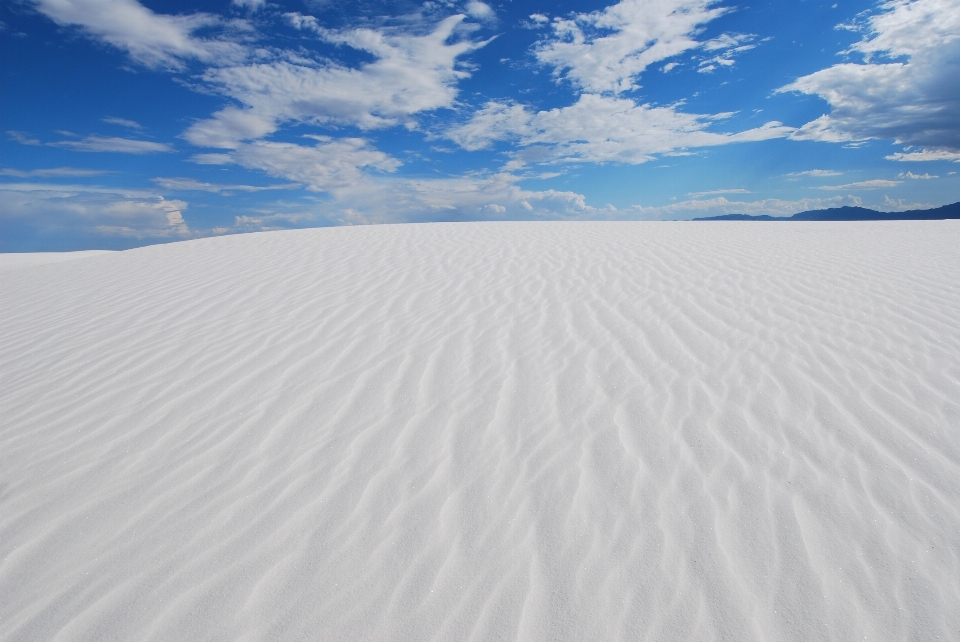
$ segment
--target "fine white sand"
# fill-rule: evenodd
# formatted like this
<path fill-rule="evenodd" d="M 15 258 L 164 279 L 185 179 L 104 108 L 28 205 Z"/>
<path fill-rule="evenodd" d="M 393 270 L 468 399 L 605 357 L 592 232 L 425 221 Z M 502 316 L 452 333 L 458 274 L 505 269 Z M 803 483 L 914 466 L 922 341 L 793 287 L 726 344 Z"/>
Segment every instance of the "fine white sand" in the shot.
<path fill-rule="evenodd" d="M 5 271 L 0 285 L 0 640 L 124 640 L 960 640 L 960 221 L 843 223 L 498 223 L 379 226 L 254 234 L 176 243 Z"/>
<path fill-rule="evenodd" d="M 107 250 L 86 250 L 88 251 L 58 252 L 16 253 L 0 253 L 0 272 L 20 267 L 37 265 L 61 262 L 103 254 L 111 252 Z"/>

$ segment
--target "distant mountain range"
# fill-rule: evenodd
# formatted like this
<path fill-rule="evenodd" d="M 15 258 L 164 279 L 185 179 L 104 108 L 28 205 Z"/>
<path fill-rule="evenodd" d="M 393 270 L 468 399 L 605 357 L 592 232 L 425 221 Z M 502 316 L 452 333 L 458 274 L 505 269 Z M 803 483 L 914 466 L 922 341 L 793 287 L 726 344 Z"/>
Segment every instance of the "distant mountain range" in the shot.
<path fill-rule="evenodd" d="M 844 207 L 807 211 L 795 214 L 789 217 L 782 217 L 766 215 L 731 214 L 719 216 L 692 219 L 696 221 L 713 221 L 724 220 L 728 221 L 751 220 L 774 221 L 856 221 L 929 220 L 960 219 L 960 202 L 931 209 L 902 211 L 898 212 L 880 212 L 866 208 L 845 206 Z"/>

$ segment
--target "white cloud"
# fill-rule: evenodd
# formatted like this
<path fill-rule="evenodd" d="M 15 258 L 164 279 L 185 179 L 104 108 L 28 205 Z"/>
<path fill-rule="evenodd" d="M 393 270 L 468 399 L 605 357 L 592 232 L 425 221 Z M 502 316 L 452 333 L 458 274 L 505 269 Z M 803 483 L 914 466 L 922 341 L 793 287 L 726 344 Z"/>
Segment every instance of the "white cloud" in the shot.
<path fill-rule="evenodd" d="M 619 209 L 612 206 L 596 207 L 588 204 L 584 195 L 570 191 L 545 190 L 539 191 L 527 190 L 517 186 L 522 177 L 506 172 L 482 176 L 463 176 L 454 178 L 409 180 L 386 177 L 359 186 L 337 191 L 335 202 L 323 204 L 324 218 L 349 223 L 375 223 L 409 221 L 447 221 L 515 218 L 597 220 L 651 219 L 684 219 L 730 213 L 763 214 L 786 216 L 802 211 L 847 205 L 862 206 L 862 199 L 849 195 L 795 200 L 767 199 L 756 201 L 732 201 L 722 196 L 706 199 L 696 198 L 663 206 L 633 206 Z"/>
<path fill-rule="evenodd" d="M 233 164 L 233 159 L 229 154 L 219 153 L 208 153 L 204 154 L 194 154 L 189 160 L 194 163 L 208 165 L 226 165 Z"/>
<path fill-rule="evenodd" d="M 880 5 L 886 11 L 868 18 L 870 36 L 863 39 L 850 48 L 868 55 L 912 56 L 930 49 L 943 47 L 955 42 L 960 38 L 960 15 L 953 0 L 887 0 Z"/>
<path fill-rule="evenodd" d="M 726 194 L 738 194 L 751 193 L 747 190 L 742 188 L 735 188 L 731 189 L 723 189 L 706 191 L 689 193 L 687 195 L 694 199 L 701 198 L 704 196 L 710 196 Z"/>
<path fill-rule="evenodd" d="M 150 239 L 185 238 L 192 235 L 181 213 L 188 205 L 182 201 L 164 199 L 161 195 L 146 191 L 113 189 L 87 186 L 34 183 L 0 184 L 0 219 L 6 224 L 15 224 L 40 229 L 56 229 L 58 234 L 92 234 Z"/>
<path fill-rule="evenodd" d="M 87 152 L 106 152 L 138 154 L 173 152 L 173 148 L 167 144 L 149 141 L 116 137 L 109 137 L 90 135 L 81 140 L 75 141 L 68 140 L 49 143 L 47 145 Z"/>
<path fill-rule="evenodd" d="M 800 78 L 779 90 L 819 95 L 831 106 L 831 112 L 804 125 L 791 136 L 799 140 L 816 140 L 834 142 L 858 141 L 875 138 L 892 139 L 900 144 L 921 146 L 933 151 L 960 151 L 960 42 L 960 15 L 955 0 L 891 0 L 881 5 L 882 12 L 869 18 L 866 25 L 867 35 L 850 50 L 865 55 L 865 64 L 842 63 Z M 876 62 L 887 57 L 889 62 Z"/>
<path fill-rule="evenodd" d="M 183 137 L 192 144 L 200 147 L 235 148 L 243 141 L 261 138 L 276 131 L 279 127 L 276 117 L 267 116 L 252 109 L 241 109 L 234 106 L 228 106 L 214 113 L 212 118 L 196 122 L 183 133 Z"/>
<path fill-rule="evenodd" d="M 900 152 L 884 157 L 888 160 L 907 162 L 948 161 L 960 162 L 960 152 L 954 152 L 942 150 L 929 150 L 925 149 L 917 152 Z"/>
<path fill-rule="evenodd" d="M 236 216 L 233 229 L 221 228 L 213 230 L 215 233 L 240 232 L 252 232 L 288 229 L 321 221 L 324 217 L 319 217 L 314 213 L 263 213 L 255 215 L 244 215 Z"/>
<path fill-rule="evenodd" d="M 297 27 L 314 33 L 327 43 L 347 46 L 370 53 L 377 59 L 358 68 L 346 67 L 329 61 L 311 65 L 286 61 L 207 69 L 202 78 L 212 87 L 243 104 L 243 108 L 231 106 L 216 112 L 212 118 L 197 122 L 184 133 L 185 139 L 198 146 L 229 148 L 239 145 L 241 141 L 261 138 L 277 130 L 282 123 L 308 123 L 320 125 L 352 125 L 368 130 L 404 124 L 413 128 L 412 116 L 417 113 L 452 106 L 457 94 L 456 83 L 470 74 L 456 67 L 458 58 L 486 44 L 466 39 L 449 42 L 464 19 L 462 15 L 452 16 L 440 22 L 432 32 L 422 35 L 367 29 L 332 31 L 319 27 L 315 19 L 297 14 L 287 14 L 288 19 Z"/>
<path fill-rule="evenodd" d="M 479 0 L 470 0 L 466 6 L 466 10 L 467 14 L 475 18 L 486 20 L 491 19 L 495 17 L 495 13 L 489 5 Z"/>
<path fill-rule="evenodd" d="M 491 101 L 475 112 L 468 122 L 450 129 L 446 134 L 449 138 L 465 149 L 472 151 L 489 148 L 493 141 L 528 135 L 533 132 L 533 115 L 524 105 Z"/>
<path fill-rule="evenodd" d="M 171 178 L 159 177 L 151 180 L 164 190 L 179 191 L 202 191 L 216 193 L 228 193 L 237 191 L 248 192 L 257 192 L 271 190 L 282 190 L 298 188 L 300 184 L 296 183 L 262 186 L 256 186 L 240 184 L 223 184 L 203 182 L 190 178 Z"/>
<path fill-rule="evenodd" d="M 115 117 L 106 117 L 101 119 L 105 123 L 118 125 L 123 127 L 140 130 L 143 126 L 135 121 L 127 119 Z"/>
<path fill-rule="evenodd" d="M 520 152 L 518 158 L 530 162 L 572 161 L 641 163 L 651 160 L 656 154 L 675 153 L 684 149 L 784 137 L 794 130 L 773 121 L 760 127 L 733 134 L 710 132 L 705 129 L 719 117 L 681 113 L 674 107 L 655 107 L 637 104 L 633 100 L 593 94 L 582 94 L 574 105 L 535 113 L 521 105 L 490 102 L 477 112 L 470 121 L 447 132 L 450 138 L 468 150 L 483 149 L 496 140 L 513 139 L 527 149 Z"/>
<path fill-rule="evenodd" d="M 226 157 L 232 162 L 248 168 L 260 170 L 272 176 L 283 178 L 305 184 L 310 191 L 329 191 L 367 184 L 362 167 L 387 172 L 395 171 L 400 165 L 399 161 L 380 151 L 369 146 L 366 140 L 355 138 L 330 139 L 325 137 L 316 137 L 322 139 L 314 146 L 306 146 L 288 143 L 261 141 L 239 144 L 227 155 L 218 155 L 217 164 Z"/>
<path fill-rule="evenodd" d="M 7 130 L 6 133 L 9 138 L 14 141 L 24 145 L 37 146 L 41 144 L 41 142 L 26 132 L 13 130 Z"/>
<path fill-rule="evenodd" d="M 149 67 L 182 68 L 182 61 L 190 59 L 221 63 L 227 60 L 241 60 L 245 55 L 245 49 L 240 45 L 223 38 L 208 38 L 195 36 L 194 32 L 215 27 L 241 29 L 245 26 L 242 22 L 227 23 L 213 14 L 168 15 L 155 13 L 135 0 L 31 0 L 37 9 L 61 26 L 77 26 L 92 36 L 129 53 L 132 58 Z"/>
<path fill-rule="evenodd" d="M 523 104 L 493 100 L 474 113 L 468 122 L 449 128 L 445 135 L 468 151 L 490 148 L 495 141 L 510 141 L 524 149 L 513 154 L 515 164 L 568 161 L 642 163 L 660 154 L 688 154 L 687 149 L 747 141 L 756 141 L 787 136 L 794 130 L 775 121 L 740 133 L 719 133 L 706 130 L 714 121 L 729 118 L 733 113 L 709 115 L 685 114 L 675 105 L 659 107 L 609 95 L 637 88 L 636 79 L 650 65 L 694 48 L 714 54 L 701 64 L 701 71 L 709 61 L 729 66 L 732 55 L 753 48 L 754 35 L 726 34 L 702 42 L 695 39 L 704 24 L 728 11 L 712 0 L 624 0 L 601 11 L 577 14 L 567 19 L 555 19 L 552 24 L 553 34 L 539 43 L 534 51 L 540 63 L 553 66 L 556 75 L 567 79 L 582 92 L 575 104 L 536 113 Z M 660 68 L 666 73 L 680 64 L 671 61 Z M 530 18 L 543 23 L 547 17 L 536 13 Z"/>
<path fill-rule="evenodd" d="M 383 184 L 381 192 L 368 200 L 355 192 L 345 196 L 355 203 L 354 207 L 371 211 L 382 210 L 401 220 L 464 220 L 488 218 L 504 218 L 503 214 L 520 218 L 532 217 L 545 218 L 577 218 L 594 216 L 597 210 L 587 205 L 584 196 L 575 192 L 551 190 L 535 191 L 521 189 L 516 184 L 521 178 L 506 171 L 486 176 L 470 176 L 442 179 L 422 179 L 402 181 L 390 181 Z M 382 207 L 388 202 L 392 207 Z"/>
<path fill-rule="evenodd" d="M 638 77 L 651 65 L 694 49 L 702 48 L 708 51 L 723 51 L 726 55 L 714 57 L 732 65 L 731 54 L 752 48 L 744 43 L 753 37 L 746 35 L 727 35 L 705 42 L 695 39 L 704 25 L 727 12 L 716 0 L 623 0 L 600 11 L 576 14 L 568 19 L 554 19 L 552 37 L 540 42 L 535 52 L 539 63 L 554 67 L 556 77 L 566 78 L 576 87 L 587 92 L 621 92 L 636 89 Z"/>
<path fill-rule="evenodd" d="M 13 176 L 23 178 L 38 178 L 71 177 L 76 178 L 97 176 L 106 174 L 111 172 L 104 170 L 85 169 L 68 167 L 59 167 L 57 168 L 46 168 L 30 170 L 20 170 L 12 168 L 7 168 L 0 170 L 0 175 Z"/>
<path fill-rule="evenodd" d="M 925 209 L 930 209 L 934 207 L 934 205 L 927 203 L 908 203 L 903 199 L 893 199 L 886 195 L 884 195 L 883 203 L 877 208 L 883 211 L 899 211 Z"/>
<path fill-rule="evenodd" d="M 833 177 L 842 175 L 842 172 L 831 170 L 814 169 L 798 172 L 793 172 L 786 175 L 790 176 L 794 176 L 801 177 L 799 176 L 822 177 Z"/>
<path fill-rule="evenodd" d="M 245 8 L 251 11 L 256 11 L 264 7 L 266 3 L 265 0 L 232 0 L 232 4 L 239 7 Z"/>
<path fill-rule="evenodd" d="M 908 171 L 906 172 L 902 172 L 898 174 L 898 178 L 916 180 L 927 180 L 936 179 L 940 177 L 936 175 L 931 175 L 927 173 L 920 175 Z"/>
<path fill-rule="evenodd" d="M 587 205 L 583 195 L 573 192 L 550 190 L 537 191 L 522 189 L 517 184 L 522 178 L 506 171 L 492 174 L 474 175 L 445 178 L 403 179 L 391 175 L 367 176 L 362 180 L 345 184 L 330 191 L 333 199 L 317 201 L 312 214 L 313 219 L 353 224 L 430 221 L 445 221 L 524 218 L 572 219 L 597 217 L 601 211 Z"/>
<path fill-rule="evenodd" d="M 751 34 L 727 34 L 725 33 L 716 38 L 706 41 L 702 44 L 702 48 L 706 51 L 710 52 L 719 51 L 725 51 L 740 52 L 749 50 L 755 48 L 755 45 L 750 44 L 756 37 Z"/>
<path fill-rule="evenodd" d="M 818 189 L 839 191 L 844 190 L 865 190 L 887 188 L 895 187 L 901 184 L 901 181 L 896 181 L 880 179 L 861 181 L 842 185 L 828 186 L 822 186 Z"/>

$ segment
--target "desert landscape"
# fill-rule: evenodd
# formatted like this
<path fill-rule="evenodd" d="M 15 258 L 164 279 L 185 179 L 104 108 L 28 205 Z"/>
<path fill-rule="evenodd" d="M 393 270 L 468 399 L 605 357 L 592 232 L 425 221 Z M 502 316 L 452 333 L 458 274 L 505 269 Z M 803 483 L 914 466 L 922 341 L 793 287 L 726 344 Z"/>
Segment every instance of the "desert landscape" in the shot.
<path fill-rule="evenodd" d="M 960 619 L 960 221 L 904 222 L 514 222 L 362 226 L 244 234 L 84 255 L 0 255 L 0 640 L 56 640 L 959 640 Z"/>

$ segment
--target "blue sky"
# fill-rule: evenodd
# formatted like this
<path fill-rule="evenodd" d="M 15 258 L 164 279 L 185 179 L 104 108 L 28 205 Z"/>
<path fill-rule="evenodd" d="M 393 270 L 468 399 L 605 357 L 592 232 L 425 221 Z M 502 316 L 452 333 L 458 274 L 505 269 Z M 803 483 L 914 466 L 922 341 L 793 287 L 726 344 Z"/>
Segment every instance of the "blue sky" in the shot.
<path fill-rule="evenodd" d="M 625 0 L 618 2 L 323 0 L 198 2 L 117 0 L 18 0 L 0 6 L 2 141 L 0 145 L 0 251 L 56 251 L 95 248 L 115 249 L 235 232 L 361 223 L 523 219 L 682 219 L 727 213 L 788 215 L 825 206 L 860 205 L 886 211 L 938 206 L 960 200 L 960 4 L 957 0 L 831 1 Z"/>

